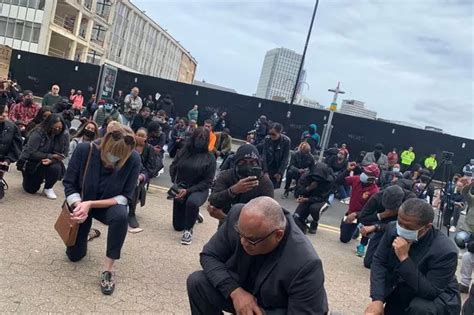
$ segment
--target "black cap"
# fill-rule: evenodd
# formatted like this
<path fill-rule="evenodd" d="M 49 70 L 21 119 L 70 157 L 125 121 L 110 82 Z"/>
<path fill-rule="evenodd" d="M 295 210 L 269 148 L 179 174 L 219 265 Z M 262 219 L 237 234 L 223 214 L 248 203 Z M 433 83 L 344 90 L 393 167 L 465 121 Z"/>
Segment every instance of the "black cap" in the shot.
<path fill-rule="evenodd" d="M 396 185 L 393 185 L 383 190 L 382 201 L 382 206 L 386 209 L 394 210 L 399 208 L 403 202 L 404 196 L 405 194 L 403 190 L 400 186 Z"/>

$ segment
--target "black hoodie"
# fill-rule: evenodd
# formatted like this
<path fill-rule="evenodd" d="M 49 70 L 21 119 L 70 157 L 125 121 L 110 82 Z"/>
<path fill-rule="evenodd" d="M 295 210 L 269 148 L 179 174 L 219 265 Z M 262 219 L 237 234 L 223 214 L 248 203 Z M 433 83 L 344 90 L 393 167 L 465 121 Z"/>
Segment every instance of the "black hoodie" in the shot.
<path fill-rule="evenodd" d="M 236 173 L 235 166 L 234 168 L 223 171 L 218 176 L 211 194 L 209 198 L 209 203 L 220 210 L 221 208 L 226 215 L 233 205 L 240 203 L 246 203 L 257 197 L 263 196 L 274 197 L 274 191 L 273 184 L 267 176 L 262 175 L 259 179 L 259 186 L 245 193 L 234 195 L 229 192 L 229 188 L 234 185 L 240 180 Z M 245 144 L 238 149 L 235 155 L 235 165 L 237 165 L 240 160 L 250 158 L 259 160 L 259 156 L 257 148 L 250 144 Z"/>

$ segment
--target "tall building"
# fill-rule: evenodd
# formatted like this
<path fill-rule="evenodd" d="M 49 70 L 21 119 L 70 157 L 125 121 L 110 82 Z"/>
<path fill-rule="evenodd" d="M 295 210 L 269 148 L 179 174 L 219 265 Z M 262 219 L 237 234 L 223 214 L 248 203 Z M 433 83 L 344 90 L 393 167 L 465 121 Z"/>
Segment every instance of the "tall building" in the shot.
<path fill-rule="evenodd" d="M 72 60 L 97 64 L 108 63 L 126 70 L 167 79 L 190 83 L 193 81 L 197 63 L 188 51 L 183 47 L 169 34 L 128 0 L 0 0 L 0 44 L 7 45 L 16 49 Z"/>
<path fill-rule="evenodd" d="M 256 94 L 257 97 L 269 99 L 282 99 L 288 102 L 290 101 L 295 84 L 298 75 L 298 71 L 302 57 L 303 56 L 287 48 L 275 48 L 267 52 L 263 64 L 260 76 Z"/>
<path fill-rule="evenodd" d="M 340 110 L 341 113 L 356 116 L 372 119 L 376 119 L 377 113 L 377 112 L 367 109 L 365 107 L 363 102 L 355 100 L 343 100 Z"/>
<path fill-rule="evenodd" d="M 325 107 L 315 100 L 310 98 L 303 95 L 298 95 L 298 96 L 296 99 L 295 104 L 296 104 L 307 107 L 322 109 L 326 108 Z"/>

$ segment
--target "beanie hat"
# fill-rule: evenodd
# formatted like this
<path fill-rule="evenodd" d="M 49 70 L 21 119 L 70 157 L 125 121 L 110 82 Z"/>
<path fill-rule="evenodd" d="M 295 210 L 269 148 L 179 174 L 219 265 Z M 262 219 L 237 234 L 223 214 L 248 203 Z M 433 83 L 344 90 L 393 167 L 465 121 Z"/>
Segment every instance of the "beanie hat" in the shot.
<path fill-rule="evenodd" d="M 399 208 L 403 202 L 403 201 L 405 194 L 403 190 L 400 186 L 396 185 L 393 185 L 383 190 L 382 201 L 382 206 L 386 209 L 394 210 Z"/>
<path fill-rule="evenodd" d="M 239 161 L 245 159 L 252 159 L 256 160 L 260 163 L 260 157 L 257 149 L 254 145 L 250 144 L 245 144 L 241 146 L 240 146 L 238 150 L 236 151 L 234 161 L 235 159 L 235 164 L 238 164 Z"/>
<path fill-rule="evenodd" d="M 377 164 L 376 163 L 372 163 L 364 167 L 363 168 L 363 172 L 370 177 L 376 177 L 378 178 L 380 174 L 380 170 Z"/>

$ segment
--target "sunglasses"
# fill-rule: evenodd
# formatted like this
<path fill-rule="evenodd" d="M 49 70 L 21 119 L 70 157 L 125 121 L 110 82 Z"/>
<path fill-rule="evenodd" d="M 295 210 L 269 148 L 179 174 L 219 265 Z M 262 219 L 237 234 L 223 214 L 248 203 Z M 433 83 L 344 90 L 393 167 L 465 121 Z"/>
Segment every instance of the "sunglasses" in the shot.
<path fill-rule="evenodd" d="M 255 246 L 269 238 L 271 235 L 277 231 L 279 230 L 277 229 L 273 230 L 272 232 L 265 236 L 256 240 L 250 239 L 241 234 L 240 230 L 238 228 L 238 224 L 234 224 L 234 229 L 239 236 L 239 237 L 244 239 L 253 246 Z"/>
<path fill-rule="evenodd" d="M 113 139 L 113 140 L 118 141 L 122 139 L 124 139 L 124 142 L 128 145 L 132 146 L 135 145 L 135 139 L 133 136 L 129 135 L 124 135 L 119 131 L 113 131 L 112 133 L 111 131 L 111 135 Z"/>

